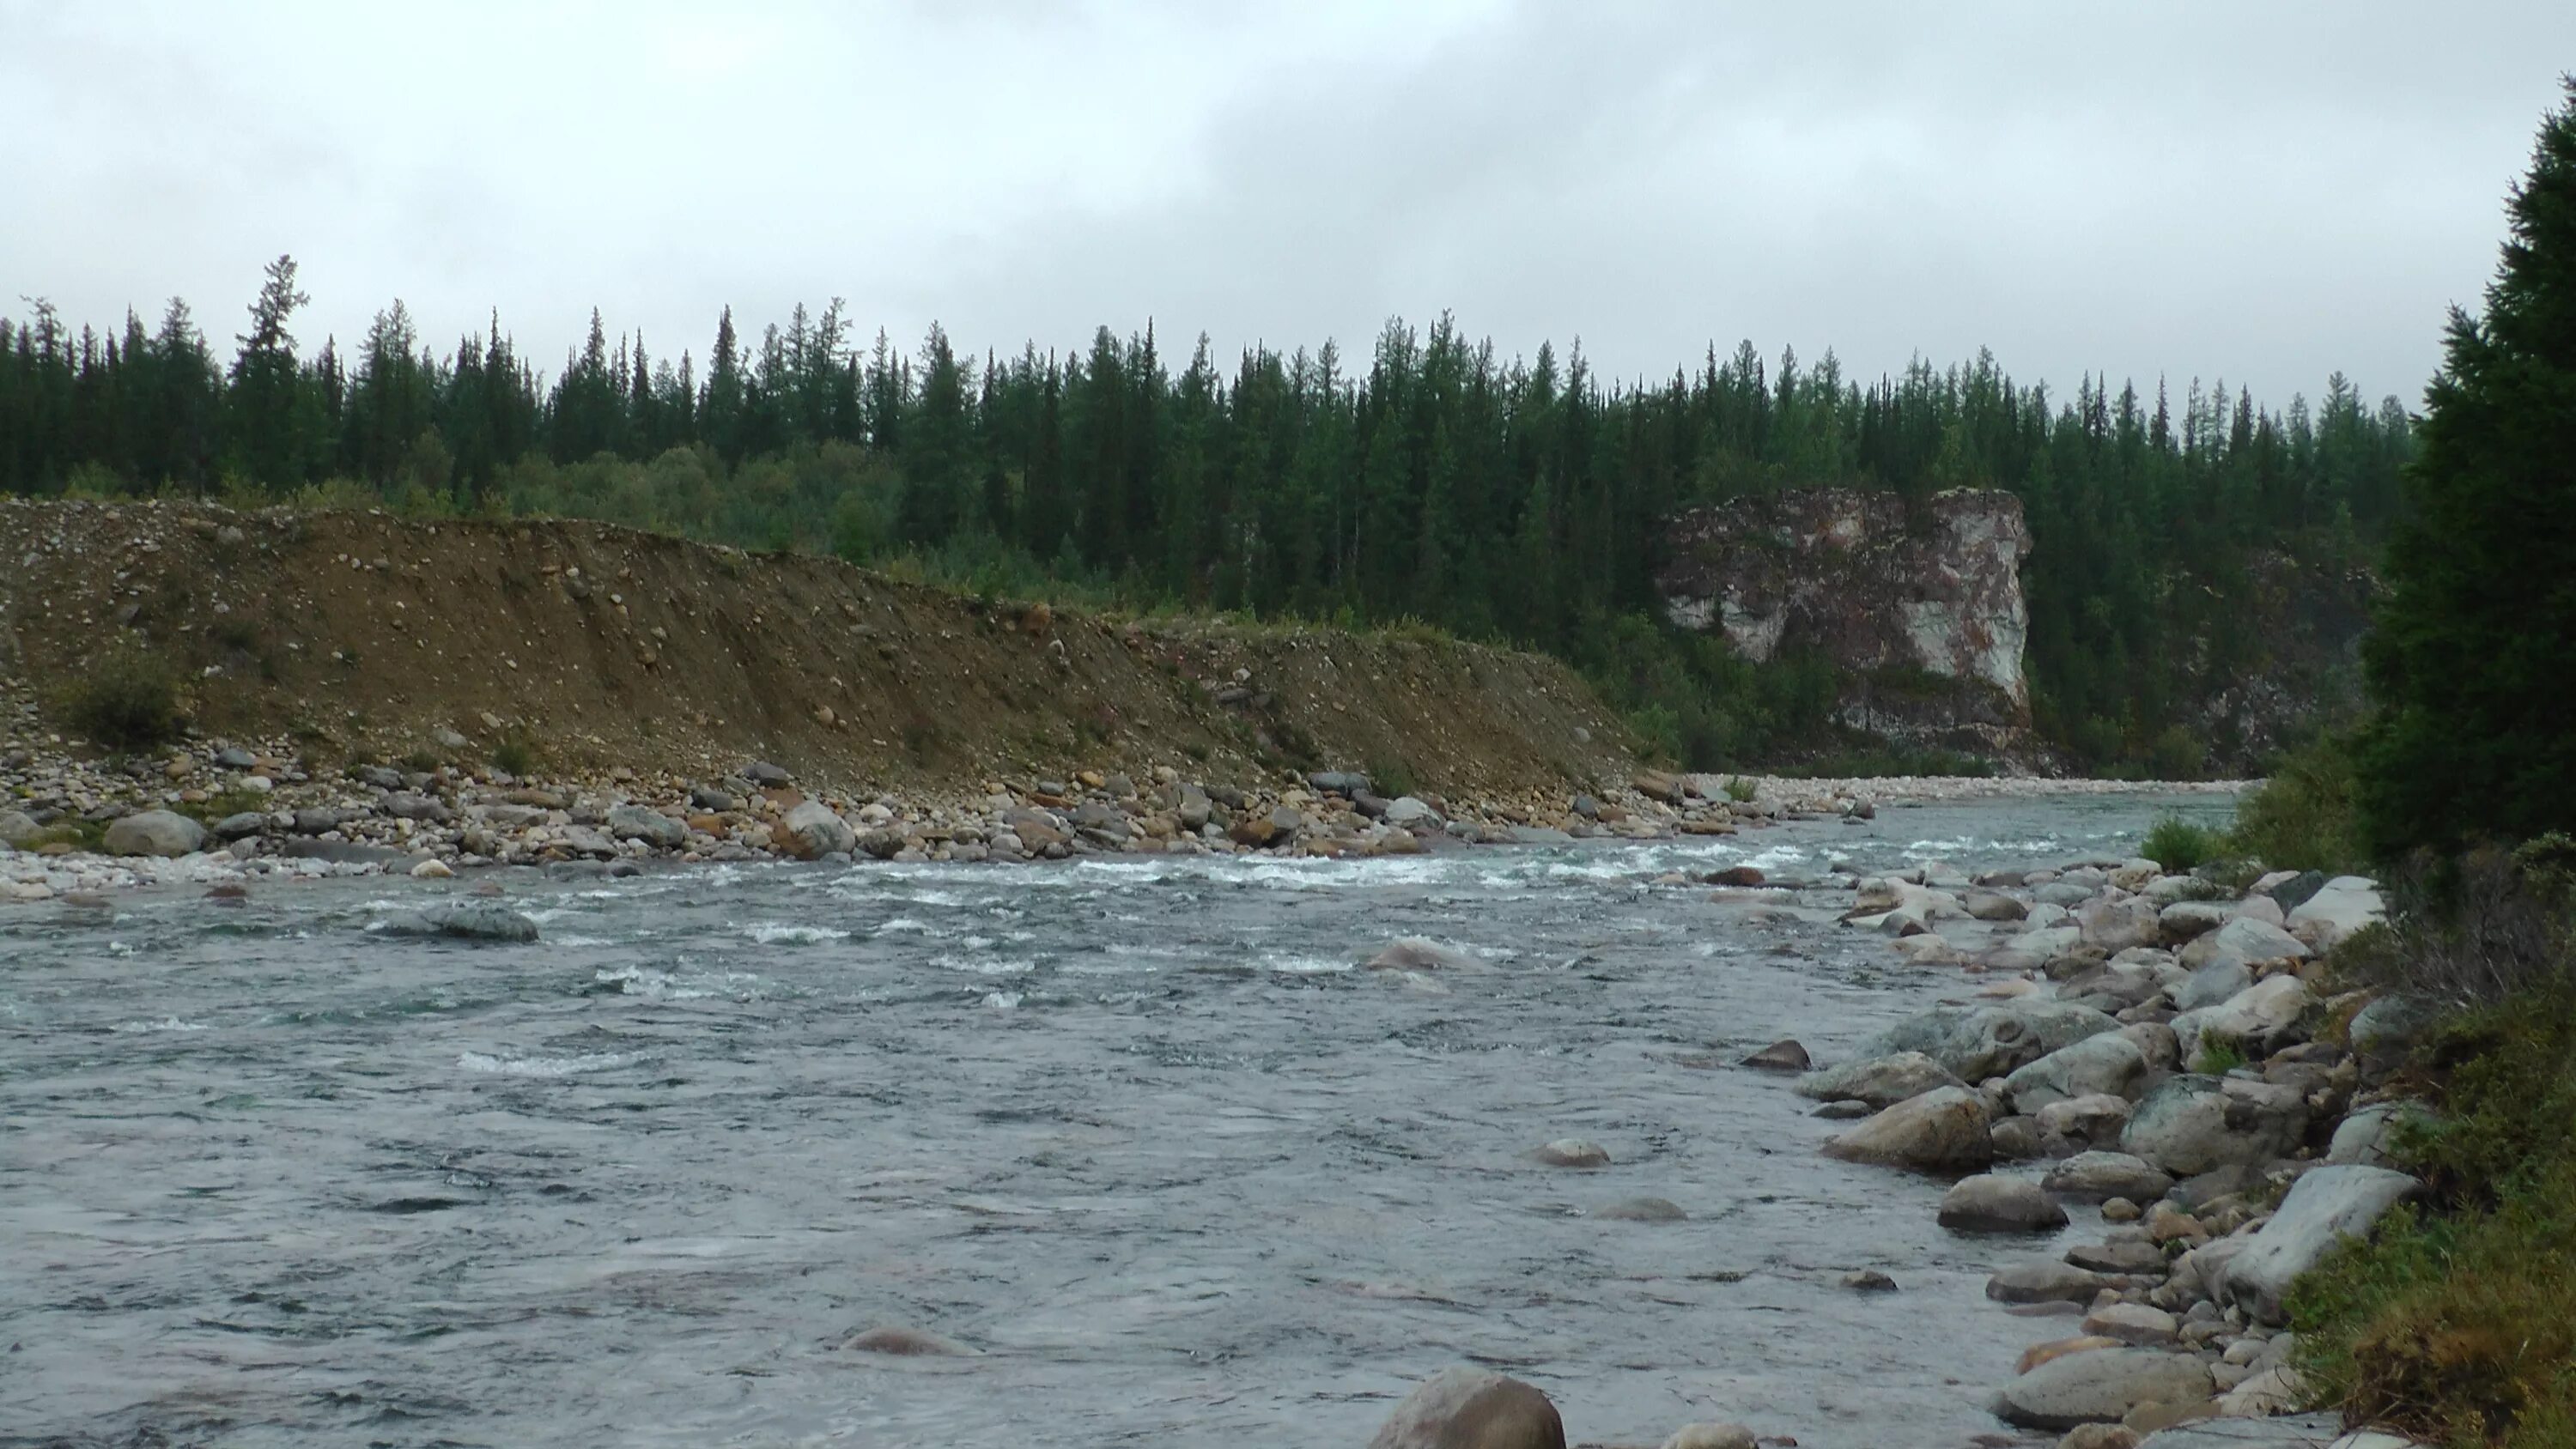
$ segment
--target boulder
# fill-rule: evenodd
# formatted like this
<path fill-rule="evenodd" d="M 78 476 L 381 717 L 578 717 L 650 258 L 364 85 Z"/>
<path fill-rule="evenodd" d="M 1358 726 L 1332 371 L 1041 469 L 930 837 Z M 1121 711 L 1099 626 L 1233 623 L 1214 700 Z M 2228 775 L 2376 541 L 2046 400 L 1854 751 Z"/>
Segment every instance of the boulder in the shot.
<path fill-rule="evenodd" d="M 409 915 L 388 919 L 384 929 L 389 935 L 428 936 L 487 942 L 526 943 L 538 941 L 540 933 L 536 922 L 496 901 L 479 899 L 439 902 Z"/>
<path fill-rule="evenodd" d="M 2038 1185 L 2025 1179 L 1984 1173 L 1960 1180 L 1945 1193 L 1938 1210 L 1939 1226 L 1959 1233 L 2048 1232 L 2067 1225 L 2067 1213 Z"/>
<path fill-rule="evenodd" d="M 24 847 L 35 841 L 43 829 L 30 815 L 18 810 L 0 811 L 0 844 L 12 848 Z"/>
<path fill-rule="evenodd" d="M 2286 924 L 2291 932 L 2327 950 L 2358 930 L 2385 919 L 2385 904 L 2375 883 L 2364 876 L 2340 876 L 2327 881 L 2313 894 L 2287 911 Z"/>
<path fill-rule="evenodd" d="M 2256 1166 L 2288 1155 L 2301 1141 L 2306 1125 L 2306 1103 L 2297 1088 L 2187 1073 L 2167 1079 L 2139 1101 L 2122 1136 L 2122 1150 L 2176 1176 L 2191 1176 L 2230 1164 Z"/>
<path fill-rule="evenodd" d="M 2198 1401 L 2209 1397 L 2214 1385 L 2208 1368 L 2194 1355 L 2142 1348 L 2116 1348 L 2070 1355 L 2050 1361 L 2010 1381 L 1999 1395 L 1998 1416 L 2018 1426 L 2062 1432 L 2082 1424 L 2117 1422 L 2141 1405 Z"/>
<path fill-rule="evenodd" d="M 1758 1439 L 1751 1429 L 1739 1424 L 1716 1422 L 1701 1422 L 1684 1426 L 1664 1441 L 1661 1449 L 1758 1449 Z"/>
<path fill-rule="evenodd" d="M 617 840 L 639 839 L 654 849 L 677 850 L 686 844 L 687 828 L 684 823 L 652 810 L 630 804 L 617 806 L 607 812 L 605 824 L 610 835 Z"/>
<path fill-rule="evenodd" d="M 2103 1289 L 2113 1285 L 2101 1275 L 2051 1258 L 2005 1266 L 1991 1276 L 1984 1292 L 1993 1301 L 2016 1304 L 2063 1302 L 2090 1304 Z"/>
<path fill-rule="evenodd" d="M 1383 817 L 1387 824 L 1409 828 L 1417 827 L 1435 828 L 1445 823 L 1445 818 L 1437 808 L 1419 798 L 1408 795 L 1389 801 Z"/>
<path fill-rule="evenodd" d="M 854 851 L 859 841 L 857 831 L 837 813 L 819 801 L 807 800 L 790 809 L 781 822 L 777 834 L 778 843 L 785 852 L 799 859 L 811 861 L 836 853 L 847 854 Z"/>
<path fill-rule="evenodd" d="M 2234 1045 L 2247 1059 L 2259 1059 L 2303 1037 L 2302 1023 L 2314 1000 L 2297 975 L 2284 973 L 2269 977 L 2240 992 L 2223 1004 L 2181 1013 L 2171 1023 L 2184 1061 L 2197 1060 L 2205 1044 Z"/>
<path fill-rule="evenodd" d="M 343 840 L 336 841 L 305 838 L 283 840 L 278 853 L 288 858 L 311 859 L 337 864 L 359 866 L 389 866 L 408 858 L 403 852 L 393 848 Z"/>
<path fill-rule="evenodd" d="M 2218 929 L 2193 941 L 2182 953 L 2182 964 L 2195 970 L 2213 961 L 2232 960 L 2248 964 L 2277 959 L 2305 960 L 2314 954 L 2307 945 L 2280 927 L 2251 916 L 2239 915 Z"/>
<path fill-rule="evenodd" d="M 2391 1208 L 2419 1192 L 2420 1184 L 2406 1173 L 2357 1164 L 2321 1166 L 2300 1176 L 2271 1218 L 2225 1266 L 2216 1284 L 2221 1296 L 2261 1322 L 2283 1322 L 2282 1300 L 2292 1282 L 2344 1238 L 2366 1235 Z"/>
<path fill-rule="evenodd" d="M 442 823 L 451 819 L 451 812 L 445 804 L 434 796 L 410 791 L 398 791 L 387 794 L 383 802 L 383 811 L 387 816 L 419 822 Z"/>
<path fill-rule="evenodd" d="M 1965 1087 L 1966 1083 L 1921 1052 L 1901 1052 L 1890 1056 L 1866 1058 L 1801 1076 L 1792 1088 L 1803 1096 L 1826 1101 L 1859 1100 L 1881 1109 L 1944 1087 Z"/>
<path fill-rule="evenodd" d="M 147 856 L 171 858 L 191 854 L 202 848 L 207 832 L 196 820 L 165 810 L 150 810 L 120 817 L 108 825 L 104 838 L 105 852 L 117 856 Z"/>
<path fill-rule="evenodd" d="M 2119 1028 L 2119 1022 L 2099 1011 L 2049 1000 L 2027 999 L 2013 1002 L 1937 1008 L 1917 1015 L 1872 1038 L 1859 1049 L 1862 1056 L 1877 1057 L 1912 1051 L 1926 1054 L 1963 1081 L 1974 1082 L 2005 1075 L 2024 1064 L 2083 1039 Z"/>
<path fill-rule="evenodd" d="M 2251 1418 L 2210 1417 L 2166 1427 L 2138 1442 L 2138 1449 L 2417 1449 L 2416 1440 L 2370 1431 L 2346 1433 L 2339 1412 L 2325 1411 L 2277 1417 Z"/>
<path fill-rule="evenodd" d="M 1927 1171 L 1983 1169 L 1993 1158 L 1988 1109 L 1978 1094 L 1958 1087 L 1943 1087 L 1889 1107 L 1826 1143 L 1825 1154 L 1843 1160 L 1907 1167 Z"/>
<path fill-rule="evenodd" d="M 2083 1038 L 2016 1069 L 2005 1078 L 2005 1091 L 2018 1112 L 2031 1115 L 2052 1104 L 2092 1095 L 2109 1095 L 2125 1099 L 2142 1088 L 2149 1066 L 2139 1046 L 2117 1030 Z"/>
<path fill-rule="evenodd" d="M 2167 944 L 2190 941 L 2222 927 L 2238 913 L 2232 905 L 2213 901 L 2189 900 L 2167 905 L 2159 913 L 2160 935 Z"/>
<path fill-rule="evenodd" d="M 2082 1323 L 2083 1332 L 2115 1339 L 2129 1347 L 2167 1347 L 2177 1342 L 2181 1324 L 2174 1314 L 2142 1303 L 2120 1302 L 2104 1306 L 2091 1312 Z"/>
<path fill-rule="evenodd" d="M 2060 1100 L 2041 1108 L 2035 1117 L 2044 1138 L 2089 1148 L 2101 1144 L 2116 1144 L 2131 1113 L 2131 1104 L 2121 1096 L 2098 1094 Z"/>
<path fill-rule="evenodd" d="M 1991 922 L 2007 922 L 2024 920 L 2028 915 L 2029 909 L 2026 903 L 2016 898 L 1991 889 L 1978 888 L 1967 891 L 1964 900 L 1965 909 L 1973 919 Z"/>
<path fill-rule="evenodd" d="M 2210 961 L 2196 970 L 2172 994 L 2176 1010 L 2186 1012 L 2224 1003 L 2253 984 L 2254 977 L 2250 967 L 2242 960 L 2227 958 Z"/>
<path fill-rule="evenodd" d="M 2076 909 L 2076 917 L 2084 942 L 2101 946 L 2107 951 L 2115 952 L 2132 947 L 2154 945 L 2162 937 L 2158 909 L 2152 901 L 2133 897 L 2122 899 L 2100 898 L 2089 900 Z"/>
<path fill-rule="evenodd" d="M 1805 1072 L 1811 1067 L 1811 1058 L 1802 1044 L 1792 1039 L 1782 1039 L 1752 1054 L 1743 1060 L 1742 1065 L 1759 1070 L 1782 1072 Z"/>
<path fill-rule="evenodd" d="M 2087 1151 L 2058 1163 L 2043 1177 L 2043 1188 L 2059 1198 L 2096 1203 L 2116 1197 L 2145 1203 L 2162 1197 L 2173 1185 L 2173 1177 L 2146 1161 L 2125 1152 Z"/>
<path fill-rule="evenodd" d="M 225 816 L 214 825 L 213 833 L 216 837 L 229 841 L 253 837 L 261 834 L 269 828 L 270 817 L 262 812 L 246 811 Z"/>

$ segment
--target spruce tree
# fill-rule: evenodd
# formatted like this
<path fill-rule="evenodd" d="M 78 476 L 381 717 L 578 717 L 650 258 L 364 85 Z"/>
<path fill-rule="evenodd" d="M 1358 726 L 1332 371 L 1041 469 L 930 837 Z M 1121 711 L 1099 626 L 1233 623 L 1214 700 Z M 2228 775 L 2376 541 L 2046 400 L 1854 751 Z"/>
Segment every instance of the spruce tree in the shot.
<path fill-rule="evenodd" d="M 2356 789 L 2367 845 L 2383 860 L 2482 840 L 2510 841 L 2576 825 L 2576 734 L 2568 709 L 2576 694 L 2576 445 L 2576 78 L 2569 79 L 2567 99 L 2541 129 L 2530 173 L 2509 200 L 2510 234 L 2481 318 L 2453 309 L 2442 368 L 2428 387 L 2417 456 L 2403 483 L 2407 507 L 2392 537 L 2385 570 L 2390 589 L 2366 649 L 2366 667 L 2380 710 L 2364 737 Z"/>

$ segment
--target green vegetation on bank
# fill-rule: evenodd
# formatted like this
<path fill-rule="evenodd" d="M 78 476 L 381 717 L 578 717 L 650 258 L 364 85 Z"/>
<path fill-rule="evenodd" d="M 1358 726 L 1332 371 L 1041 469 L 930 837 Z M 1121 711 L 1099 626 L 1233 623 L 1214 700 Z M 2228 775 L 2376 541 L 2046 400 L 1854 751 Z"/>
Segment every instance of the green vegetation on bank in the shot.
<path fill-rule="evenodd" d="M 1123 339 L 1104 329 L 1076 353 L 960 354 L 936 326 L 910 356 L 882 336 L 861 347 L 839 301 L 748 338 L 725 315 L 705 356 L 655 354 L 594 318 L 586 344 L 544 378 L 496 321 L 441 352 L 397 301 L 353 348 L 298 350 L 296 269 L 278 259 L 227 362 L 217 358 L 184 301 L 104 333 L 71 327 L 47 304 L 0 328 L 0 491 L 45 496 L 158 492 L 387 504 L 416 511 L 589 516 L 750 547 L 819 550 L 880 566 L 895 560 L 971 591 L 1114 599 L 1124 605 L 1373 624 L 1411 618 L 1459 635 L 1546 650 L 1576 663 L 1673 759 L 1707 768 L 1808 760 L 1869 746 L 1832 721 L 1833 672 L 1793 658 L 1757 668 L 1664 624 L 1652 574 L 1662 522 L 1674 509 L 1795 487 L 1856 486 L 1918 497 L 1957 486 L 2006 488 L 2021 497 L 2036 546 L 2025 570 L 2035 723 L 2081 769 L 2188 774 L 2213 747 L 2194 726 L 2197 682 L 2241 677 L 2269 657 L 2261 597 L 2284 569 L 2349 578 L 2391 518 L 2413 425 L 2393 397 L 2373 407 L 2338 374 L 2319 401 L 2271 409 L 2220 383 L 2137 388 L 2087 376 L 2069 394 L 2013 381 L 1991 357 L 1872 379 L 1846 377 L 1835 357 L 1761 356 L 1749 343 L 1649 379 L 1602 379 L 1575 348 L 1507 359 L 1450 323 L 1386 326 L 1365 357 L 1255 349 L 1223 368 L 1204 342 L 1175 357 L 1152 328 Z"/>
<path fill-rule="evenodd" d="M 2576 527 L 2576 217 L 2576 77 L 2543 127 L 2530 174 L 2510 199 L 2511 233 L 2482 317 L 2455 313 L 2384 571 L 2391 590 L 2365 647 L 2376 708 L 2351 739 L 2323 739 L 2283 760 L 2222 839 L 2161 823 L 2147 853 L 2221 850 L 2282 868 L 2372 869 L 2395 884 L 2392 923 L 2347 940 L 2327 964 L 2340 985 L 2409 997 L 2443 1018 L 2396 1081 L 2432 1106 L 2430 1118 L 2397 1132 L 2395 1152 L 2428 1188 L 2424 1203 L 2399 1209 L 2370 1240 L 2350 1242 L 2301 1282 L 2290 1303 L 2309 1391 L 2357 1424 L 2383 1424 L 2451 1449 L 2561 1449 L 2576 1442 L 2576 1034 L 2576 732 L 2566 726 L 2565 699 L 2576 670 L 2576 598 L 2563 579 Z"/>
<path fill-rule="evenodd" d="M 2351 1244 L 2305 1281 L 2292 1303 L 2306 1370 L 2316 1391 L 2360 1421 L 2389 1423 L 2452 1449 L 2560 1449 L 2576 1442 L 2576 1133 L 2576 931 L 2562 836 L 2514 852 L 2480 851 L 2462 864 L 2441 901 L 2424 900 L 2338 965 L 2385 987 L 2429 995 L 2459 1011 L 2418 1055 L 2416 1084 L 2439 1111 L 2433 1125 L 2401 1136 L 2398 1150 L 2432 1191 L 2426 1209 L 2403 1209 L 2371 1242 Z"/>

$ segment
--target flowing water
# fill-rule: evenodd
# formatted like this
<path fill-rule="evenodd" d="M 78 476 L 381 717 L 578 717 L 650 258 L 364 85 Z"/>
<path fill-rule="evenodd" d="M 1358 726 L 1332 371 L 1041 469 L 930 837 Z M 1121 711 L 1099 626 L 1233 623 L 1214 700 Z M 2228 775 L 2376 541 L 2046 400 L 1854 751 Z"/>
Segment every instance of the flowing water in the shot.
<path fill-rule="evenodd" d="M 370 926 L 466 882 L 353 880 L 263 889 L 237 910 L 182 894 L 0 912 L 0 1443 L 383 1445 L 1360 1445 L 1413 1380 L 1459 1359 L 1502 1367 L 1547 1389 L 1578 1440 L 1654 1442 L 1690 1418 L 1731 1417 L 1810 1446 L 1960 1445 L 2000 1428 L 1983 1407 L 2023 1344 L 2064 1331 L 1984 1303 L 1984 1275 L 2047 1244 L 1952 1238 L 1933 1224 L 1940 1183 L 1820 1157 L 1831 1131 L 1781 1080 L 1730 1065 L 1775 1037 L 1797 1036 L 1821 1058 L 1965 985 L 1957 971 L 1900 968 L 1882 942 L 1833 924 L 1848 892 L 1788 891 L 1754 904 L 1651 879 L 1749 861 L 1784 876 L 1939 858 L 1974 867 L 2128 851 L 2156 813 L 2223 814 L 2225 800 L 2112 797 L 1893 808 L 1865 828 L 1817 821 L 1715 841 L 1490 849 L 1351 863 L 1136 857 L 1048 866 L 686 868 L 612 882 L 498 876 L 546 933 L 533 947 L 391 938 Z M 1352 969 L 1406 934 L 1458 944 L 1482 965 L 1426 978 Z M 976 1358 L 886 1358 L 837 1346 L 878 1324 L 930 1329 L 982 1350 Z M 1567 1135 L 1600 1141 L 1615 1165 L 1592 1173 L 1541 1167 L 1524 1154 Z M 1615 1221 L 1597 1210 L 1642 1195 L 1680 1204 L 1685 1222 Z M 1892 1295 L 1840 1286 L 1863 1267 L 1895 1277 Z"/>

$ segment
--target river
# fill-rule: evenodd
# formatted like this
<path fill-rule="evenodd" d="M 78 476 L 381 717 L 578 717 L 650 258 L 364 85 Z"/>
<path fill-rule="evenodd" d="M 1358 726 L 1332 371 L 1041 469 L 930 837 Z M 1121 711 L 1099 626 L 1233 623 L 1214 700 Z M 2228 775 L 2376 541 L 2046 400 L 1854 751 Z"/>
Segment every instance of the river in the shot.
<path fill-rule="evenodd" d="M 2110 796 L 1887 808 L 1869 825 L 1809 821 L 1727 839 L 1486 849 L 1357 862 L 1131 857 L 1042 866 L 676 867 L 621 881 L 494 875 L 546 933 L 535 946 L 480 946 L 385 936 L 383 920 L 470 881 L 344 880 L 265 888 L 234 909 L 180 891 L 0 913 L 0 1443 L 275 1445 L 1361 1445 L 1413 1381 L 1460 1359 L 1503 1368 L 1546 1389 L 1577 1440 L 1654 1443 L 1688 1419 L 1733 1418 L 1812 1448 L 1959 1445 L 2002 1429 L 1984 1407 L 2024 1344 L 2060 1332 L 1984 1302 L 1985 1275 L 2048 1244 L 1951 1237 L 1932 1221 L 1941 1183 L 1821 1158 L 1828 1124 L 1779 1079 L 1731 1063 L 1783 1035 L 1831 1061 L 1863 1035 L 1969 985 L 1956 968 L 1915 969 L 1833 919 L 1848 891 L 1724 892 L 1651 882 L 1747 861 L 1785 878 L 1941 859 L 1976 868 L 2129 853 L 2156 813 L 2223 818 L 2226 798 Z M 1454 943 L 1483 964 L 1426 978 L 1353 969 L 1398 936 Z M 837 1346 L 878 1324 L 931 1329 L 982 1351 L 974 1358 L 886 1358 Z M 1568 1135 L 1603 1143 L 1614 1165 L 1588 1173 L 1538 1166 L 1529 1149 Z M 1645 1195 L 1679 1204 L 1684 1222 L 1612 1221 L 1599 1208 Z M 1892 1275 L 1892 1295 L 1841 1286 L 1858 1268 Z"/>

